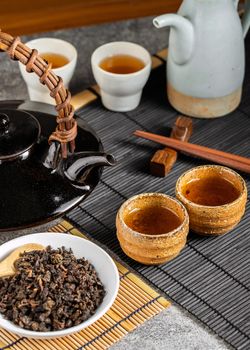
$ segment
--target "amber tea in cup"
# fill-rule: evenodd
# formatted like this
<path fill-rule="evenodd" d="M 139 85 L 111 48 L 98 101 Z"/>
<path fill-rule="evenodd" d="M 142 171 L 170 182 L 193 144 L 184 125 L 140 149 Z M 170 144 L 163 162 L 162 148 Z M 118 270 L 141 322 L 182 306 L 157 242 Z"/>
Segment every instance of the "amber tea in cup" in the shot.
<path fill-rule="evenodd" d="M 116 220 L 117 236 L 122 249 L 129 257 L 139 262 L 150 265 L 161 264 L 173 259 L 178 255 L 185 245 L 189 227 L 189 220 L 187 212 L 184 206 L 174 198 L 161 193 L 143 193 L 130 198 L 122 204 L 117 214 Z"/>
<path fill-rule="evenodd" d="M 59 39 L 55 38 L 43 37 L 45 38 L 38 38 L 25 43 L 30 47 L 37 50 L 40 56 L 48 62 L 52 64 L 52 68 L 55 69 L 55 74 L 59 76 L 63 79 L 64 85 L 67 89 L 74 72 L 77 60 L 77 51 L 75 47 L 70 43 L 64 40 Z M 31 101 L 37 101 L 54 105 L 56 101 L 48 94 L 48 88 L 40 82 L 39 77 L 26 71 L 26 66 L 19 62 L 19 66 L 22 76 L 24 80 L 27 85 L 29 97 Z"/>
<path fill-rule="evenodd" d="M 99 65 L 102 69 L 111 73 L 118 74 L 128 74 L 136 72 L 144 68 L 145 66 L 144 62 L 140 59 L 136 57 L 130 55 L 126 55 L 124 54 L 122 55 L 116 55 L 104 58 L 100 63 Z"/>
<path fill-rule="evenodd" d="M 171 210 L 163 206 L 155 206 L 153 205 L 148 207 L 142 208 L 135 208 L 131 211 L 124 217 L 124 221 L 131 229 L 140 233 L 152 235 L 157 235 L 166 233 L 171 231 L 177 228 L 181 223 L 181 219 Z"/>
<path fill-rule="evenodd" d="M 60 68 L 61 67 L 69 63 L 69 59 L 63 55 L 55 53 L 47 52 L 49 53 L 42 53 L 41 56 L 44 59 L 48 62 L 52 64 L 52 69 Z"/>
<path fill-rule="evenodd" d="M 101 99 L 104 106 L 111 111 L 120 112 L 126 112 L 135 109 L 139 104 L 141 99 L 142 91 L 149 77 L 151 68 L 151 57 L 148 51 L 140 45 L 129 42 L 110 42 L 99 47 L 94 51 L 91 57 L 91 64 L 93 73 L 96 81 L 100 88 Z"/>
<path fill-rule="evenodd" d="M 244 214 L 247 197 L 247 190 L 246 185 L 242 177 L 232 169 L 217 165 L 204 165 L 189 170 L 182 175 L 177 181 L 176 186 L 176 196 L 184 205 L 188 211 L 190 222 L 190 228 L 195 232 L 202 235 L 220 235 L 228 232 L 236 226 Z"/>
<path fill-rule="evenodd" d="M 198 179 L 194 179 L 187 183 L 183 189 L 183 193 L 186 198 L 190 201 L 197 204 L 208 206 L 218 206 L 227 204 L 232 202 L 238 198 L 241 192 L 236 188 L 232 182 L 219 176 L 212 176 Z"/>

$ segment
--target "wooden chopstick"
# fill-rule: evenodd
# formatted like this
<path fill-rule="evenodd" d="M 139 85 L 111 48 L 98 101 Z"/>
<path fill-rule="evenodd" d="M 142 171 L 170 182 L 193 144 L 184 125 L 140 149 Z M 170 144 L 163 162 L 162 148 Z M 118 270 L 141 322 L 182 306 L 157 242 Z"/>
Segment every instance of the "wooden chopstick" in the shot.
<path fill-rule="evenodd" d="M 181 141 L 171 138 L 147 132 L 136 130 L 133 135 L 159 143 L 166 146 L 171 147 L 179 151 L 187 153 L 191 155 L 195 156 L 224 165 L 234 168 L 247 173 L 250 173 L 250 159 L 248 158 L 214 149 L 199 145 Z"/>

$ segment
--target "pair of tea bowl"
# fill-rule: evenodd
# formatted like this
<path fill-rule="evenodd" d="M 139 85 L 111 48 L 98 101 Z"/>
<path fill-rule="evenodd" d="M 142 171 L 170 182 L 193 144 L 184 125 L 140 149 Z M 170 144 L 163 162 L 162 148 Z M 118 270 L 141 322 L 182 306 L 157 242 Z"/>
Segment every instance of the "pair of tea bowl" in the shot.
<path fill-rule="evenodd" d="M 189 229 L 198 234 L 207 236 L 224 234 L 232 230 L 239 222 L 244 214 L 247 198 L 247 190 L 246 185 L 242 177 L 234 171 L 228 168 L 217 165 L 205 165 L 191 169 L 180 176 L 176 183 L 176 195 L 177 199 L 161 193 L 144 193 L 136 195 L 124 202 L 118 211 L 116 219 L 117 237 L 124 253 L 134 260 L 147 265 L 159 265 L 171 260 L 177 256 L 185 246 Z M 155 214 L 158 208 L 165 208 L 176 215 L 179 221 L 169 230 L 163 231 L 164 226 L 160 225 L 161 229 L 157 231 L 157 219 L 161 221 L 160 213 L 156 219 Z M 144 218 L 142 212 L 148 213 L 148 217 Z M 198 193 L 198 189 L 204 190 L 204 193 Z M 215 193 L 211 193 L 211 187 L 215 189 Z M 129 220 L 134 214 L 134 221 Z M 210 192 L 206 194 L 206 190 Z"/>

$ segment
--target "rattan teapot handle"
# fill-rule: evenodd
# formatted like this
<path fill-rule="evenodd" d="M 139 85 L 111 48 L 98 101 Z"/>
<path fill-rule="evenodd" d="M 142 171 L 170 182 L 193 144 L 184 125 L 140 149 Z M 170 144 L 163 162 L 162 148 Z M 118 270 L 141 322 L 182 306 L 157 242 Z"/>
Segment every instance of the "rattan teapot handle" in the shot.
<path fill-rule="evenodd" d="M 8 34 L 0 31 L 0 50 L 7 52 L 11 59 L 19 61 L 26 66 L 27 72 L 33 72 L 39 76 L 41 84 L 45 84 L 50 92 L 50 96 L 54 98 L 56 103 L 56 108 L 58 115 L 56 120 L 58 124 L 55 131 L 50 136 L 48 142 L 57 141 L 61 143 L 61 153 L 63 158 L 67 158 L 68 153 L 68 149 L 67 145 L 69 145 L 70 152 L 74 152 L 75 146 L 75 140 L 77 133 L 77 125 L 76 121 L 73 117 L 74 115 L 74 111 L 73 107 L 70 103 L 71 99 L 70 91 L 65 88 L 61 77 L 58 77 L 51 69 L 51 65 L 41 57 L 36 49 L 31 49 L 20 41 L 20 37 L 15 37 L 15 38 Z"/>

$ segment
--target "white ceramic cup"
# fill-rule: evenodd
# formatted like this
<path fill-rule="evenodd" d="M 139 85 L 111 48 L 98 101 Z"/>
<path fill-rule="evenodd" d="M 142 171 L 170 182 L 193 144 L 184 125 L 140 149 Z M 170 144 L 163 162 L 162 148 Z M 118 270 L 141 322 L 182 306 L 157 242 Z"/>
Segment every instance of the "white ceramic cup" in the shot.
<path fill-rule="evenodd" d="M 94 51 L 91 58 L 91 63 L 94 76 L 100 88 L 102 101 L 103 105 L 108 109 L 114 111 L 129 111 L 134 109 L 139 105 L 143 88 L 147 81 L 151 70 L 151 57 L 148 51 L 140 45 L 133 43 L 132 42 L 120 42 L 111 42 L 101 46 Z M 131 55 L 143 61 L 145 65 L 142 69 L 133 73 L 125 74 L 119 74 L 106 71 L 100 67 L 100 64 L 103 59 L 114 55 Z"/>
<path fill-rule="evenodd" d="M 63 79 L 64 85 L 67 88 L 72 77 L 74 72 L 77 60 L 77 52 L 74 46 L 68 42 L 60 39 L 54 38 L 39 38 L 30 41 L 25 44 L 32 49 L 37 49 L 39 54 L 50 53 L 60 54 L 66 57 L 69 61 L 67 64 L 61 67 L 53 69 L 56 75 L 60 76 Z M 54 99 L 50 97 L 48 88 L 39 82 L 39 77 L 34 73 L 28 73 L 25 66 L 19 62 L 19 65 L 22 76 L 26 83 L 28 90 L 30 100 L 42 102 L 51 104 L 55 104 Z"/>

